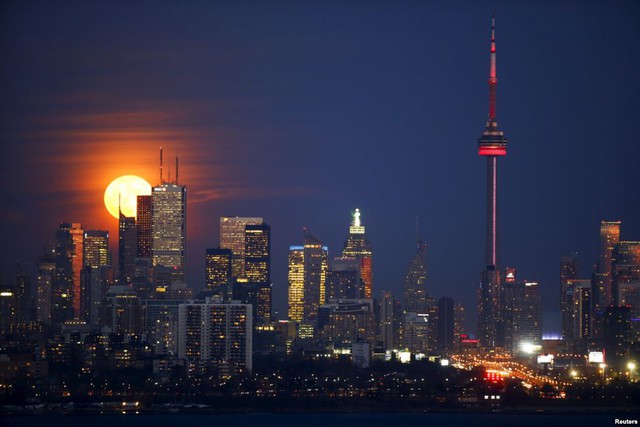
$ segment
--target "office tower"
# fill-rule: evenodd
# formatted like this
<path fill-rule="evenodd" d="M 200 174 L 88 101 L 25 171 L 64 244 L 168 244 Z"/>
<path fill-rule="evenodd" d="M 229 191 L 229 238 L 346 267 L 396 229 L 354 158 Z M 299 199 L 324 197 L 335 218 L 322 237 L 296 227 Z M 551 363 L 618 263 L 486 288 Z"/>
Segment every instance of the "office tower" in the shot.
<path fill-rule="evenodd" d="M 91 327 L 96 328 L 100 326 L 104 299 L 110 286 L 114 281 L 114 272 L 111 266 L 107 264 L 94 267 L 86 266 L 83 272 L 83 282 L 85 283 L 83 289 L 85 293 L 82 319 L 86 321 Z"/>
<path fill-rule="evenodd" d="M 138 234 L 137 255 L 138 258 L 152 258 L 152 195 L 137 195 L 136 214 L 136 222 Z"/>
<path fill-rule="evenodd" d="M 245 277 L 248 281 L 256 283 L 270 283 L 270 227 L 265 223 L 257 225 L 246 225 L 245 230 L 245 244 L 244 257 L 245 265 L 244 269 L 245 273 Z"/>
<path fill-rule="evenodd" d="M 164 182 L 162 175 L 162 149 L 160 155 L 160 174 L 161 180 L 160 184 L 152 188 L 151 202 L 152 222 L 152 262 L 154 269 L 154 279 L 162 285 L 177 283 L 184 283 L 186 235 L 186 204 L 187 190 L 185 186 L 178 184 L 178 161 L 176 157 L 176 165 L 175 180 L 171 182 Z"/>
<path fill-rule="evenodd" d="M 500 309 L 499 297 L 500 289 L 500 276 L 498 268 L 498 213 L 497 190 L 497 160 L 499 156 L 505 156 L 507 143 L 502 131 L 498 129 L 496 118 L 496 96 L 497 86 L 495 29 L 494 20 L 492 20 L 492 29 L 490 55 L 489 99 L 489 113 L 486 127 L 478 141 L 478 154 L 487 158 L 487 204 L 486 251 L 485 268 L 482 273 L 481 283 L 478 292 L 478 336 L 481 347 L 486 350 L 494 348 L 499 344 L 497 335 Z"/>
<path fill-rule="evenodd" d="M 620 241 L 614 247 L 612 255 L 612 282 L 613 304 L 619 306 L 627 306 L 630 310 L 631 325 L 630 336 L 633 341 L 640 341 L 640 321 L 636 320 L 640 318 L 640 242 L 636 241 Z"/>
<path fill-rule="evenodd" d="M 304 246 L 290 246 L 288 258 L 288 281 L 289 285 L 288 292 L 288 317 L 290 321 L 297 322 L 302 322 L 304 314 L 304 282 L 305 284 Z"/>
<path fill-rule="evenodd" d="M 334 257 L 330 270 L 327 273 L 325 292 L 326 297 L 324 301 L 329 302 L 333 300 L 348 299 L 364 299 L 364 282 L 360 277 L 358 270 L 358 260 L 354 257 Z"/>
<path fill-rule="evenodd" d="M 220 248 L 229 249 L 233 252 L 232 269 L 232 277 L 241 278 L 245 278 L 245 266 L 246 226 L 251 225 L 260 225 L 264 223 L 263 218 L 259 217 L 220 217 Z"/>
<path fill-rule="evenodd" d="M 41 257 L 38 264 L 37 288 L 36 295 L 36 320 L 43 323 L 48 326 L 52 320 L 52 295 L 53 285 L 55 281 L 56 273 L 56 266 L 54 254 L 51 251 L 50 253 Z"/>
<path fill-rule="evenodd" d="M 364 285 L 364 299 L 372 299 L 372 281 L 373 277 L 372 270 L 372 252 L 371 245 L 366 236 L 366 232 L 365 228 L 361 223 L 360 212 L 357 208 L 352 215 L 352 220 L 347 239 L 344 245 L 342 257 L 355 257 L 357 261 L 357 266 L 359 275 Z"/>
<path fill-rule="evenodd" d="M 244 270 L 246 279 L 255 289 L 256 300 L 251 302 L 254 306 L 255 317 L 263 322 L 269 322 L 271 319 L 271 310 L 272 304 L 271 293 L 271 289 L 270 262 L 270 226 L 265 223 L 260 224 L 249 224 L 245 226 L 245 242 L 244 259 L 245 263 Z"/>
<path fill-rule="evenodd" d="M 72 248 L 71 249 L 71 265 L 73 281 L 72 289 L 73 307 L 73 315 L 77 318 L 80 316 L 82 295 L 81 294 L 81 273 L 83 266 L 83 239 L 84 235 L 81 223 L 73 223 L 64 225 L 68 227 L 68 231 L 71 237 Z"/>
<path fill-rule="evenodd" d="M 74 315 L 74 276 L 73 263 L 76 252 L 74 242 L 74 236 L 71 232 L 72 228 L 77 229 L 76 224 L 61 223 L 55 235 L 54 259 L 55 265 L 55 273 L 53 282 L 51 288 L 51 321 L 58 326 L 68 320 L 73 319 Z M 77 294 L 81 294 L 78 290 Z"/>
<path fill-rule="evenodd" d="M 431 343 L 435 339 L 431 336 L 431 332 L 434 328 L 429 323 L 435 323 L 434 319 L 430 319 L 429 314 L 425 313 L 420 313 L 406 312 L 403 324 L 403 347 L 407 349 L 412 353 L 428 353 L 432 350 Z"/>
<path fill-rule="evenodd" d="M 426 288 L 426 280 L 427 276 L 426 263 L 426 245 L 423 241 L 418 241 L 417 246 L 417 250 L 408 267 L 404 278 L 403 289 L 403 307 L 406 313 L 426 313 L 426 301 L 428 294 Z"/>
<path fill-rule="evenodd" d="M 232 277 L 232 250 L 220 248 L 207 248 L 205 258 L 206 280 L 206 289 L 212 291 L 215 296 L 218 296 L 226 300 L 228 291 L 227 287 Z"/>
<path fill-rule="evenodd" d="M 109 232 L 105 230 L 86 230 L 84 234 L 84 244 L 83 248 L 84 252 L 83 257 L 84 262 L 83 267 L 97 267 L 110 264 L 109 239 Z"/>
<path fill-rule="evenodd" d="M 119 253 L 119 275 L 120 283 L 124 285 L 132 284 L 134 272 L 134 259 L 136 258 L 138 249 L 138 234 L 135 217 L 127 217 L 120 210 L 119 221 L 119 237 L 118 241 Z"/>
<path fill-rule="evenodd" d="M 248 373 L 252 371 L 252 307 L 247 304 L 223 304 L 207 302 L 182 304 L 179 307 L 178 338 L 178 358 L 187 360 L 190 370 L 197 371 L 204 371 L 213 368 L 223 375 L 228 375 Z"/>
<path fill-rule="evenodd" d="M 289 252 L 289 271 L 288 275 L 289 281 L 288 301 L 289 305 L 288 314 L 290 320 L 307 324 L 315 324 L 317 320 L 318 308 L 325 300 L 325 292 L 326 276 L 328 268 L 328 248 L 318 239 L 304 230 L 304 246 L 291 246 Z"/>
<path fill-rule="evenodd" d="M 504 345 L 507 350 L 515 353 L 522 350 L 523 344 L 529 344 L 540 345 L 542 342 L 542 303 L 538 283 L 534 282 L 520 281 L 506 282 L 501 290 L 502 296 L 502 311 L 500 315 L 503 322 L 504 332 Z"/>
<path fill-rule="evenodd" d="M 441 297 L 438 302 L 437 341 L 439 350 L 444 353 L 451 353 L 454 348 L 455 317 L 454 304 L 454 300 L 449 297 Z"/>
<path fill-rule="evenodd" d="M 112 276 L 110 270 L 109 233 L 104 230 L 87 230 L 84 234 L 84 252 L 83 257 L 84 264 L 82 280 L 82 307 L 80 319 L 83 319 L 93 326 L 97 326 L 97 321 L 102 300 L 106 292 L 109 281 Z"/>

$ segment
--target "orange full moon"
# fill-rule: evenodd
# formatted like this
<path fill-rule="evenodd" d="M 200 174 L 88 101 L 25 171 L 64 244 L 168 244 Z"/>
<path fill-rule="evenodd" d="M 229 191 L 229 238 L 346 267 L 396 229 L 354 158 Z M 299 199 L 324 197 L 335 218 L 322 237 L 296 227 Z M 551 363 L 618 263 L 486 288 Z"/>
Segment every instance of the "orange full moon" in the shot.
<path fill-rule="evenodd" d="M 136 217 L 137 195 L 151 195 L 151 186 L 147 181 L 140 177 L 133 175 L 126 175 L 114 179 L 109 185 L 105 191 L 104 196 L 104 203 L 109 213 L 116 218 L 119 218 L 119 208 L 126 217 Z"/>

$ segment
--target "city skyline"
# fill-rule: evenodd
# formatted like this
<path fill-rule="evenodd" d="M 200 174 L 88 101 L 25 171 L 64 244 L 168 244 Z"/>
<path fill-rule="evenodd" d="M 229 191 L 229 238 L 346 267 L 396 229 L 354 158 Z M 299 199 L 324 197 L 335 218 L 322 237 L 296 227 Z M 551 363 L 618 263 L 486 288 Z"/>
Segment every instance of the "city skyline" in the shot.
<path fill-rule="evenodd" d="M 472 151 L 486 113 L 487 36 L 492 7 L 469 3 L 457 11 L 443 5 L 359 6 L 254 5 L 248 10 L 222 3 L 207 7 L 190 3 L 184 12 L 170 7 L 148 10 L 136 3 L 126 18 L 97 5 L 75 10 L 70 4 L 39 17 L 29 5 L 5 5 L 3 44 L 11 66 L 2 70 L 4 93 L 0 152 L 7 165 L 0 174 L 9 202 L 1 207 L 2 235 L 15 244 L 1 252 L 3 280 L 13 281 L 15 261 L 33 265 L 60 222 L 80 222 L 85 230 L 102 229 L 116 237 L 117 223 L 102 205 L 102 193 L 112 179 L 131 172 L 157 185 L 157 148 L 182 159 L 181 182 L 189 188 L 187 283 L 195 289 L 204 288 L 205 249 L 219 246 L 218 220 L 223 216 L 261 216 L 271 225 L 274 304 L 283 319 L 286 308 L 288 247 L 299 243 L 301 228 L 306 226 L 329 247 L 329 259 L 340 254 L 350 211 L 360 207 L 374 254 L 374 295 L 388 288 L 400 299 L 404 274 L 415 247 L 415 216 L 420 217 L 421 237 L 427 244 L 427 291 L 435 297 L 450 296 L 466 305 L 469 319 L 475 319 L 475 294 L 483 258 L 484 191 L 482 166 Z M 640 240 L 639 196 L 623 184 L 637 178 L 639 86 L 632 70 L 638 69 L 639 30 L 633 26 L 640 13 L 636 4 L 590 2 L 583 5 L 502 5 L 495 8 L 500 42 L 500 121 L 510 140 L 509 161 L 501 165 L 501 267 L 516 267 L 521 277 L 541 283 L 545 309 L 559 312 L 559 257 L 577 251 L 581 262 L 580 278 L 587 278 L 598 253 L 597 235 L 601 220 L 621 221 L 624 240 Z M 160 34 L 169 47 L 156 45 L 152 36 Z M 115 25 L 95 24 L 98 16 Z M 66 30 L 49 38 L 62 25 Z"/>

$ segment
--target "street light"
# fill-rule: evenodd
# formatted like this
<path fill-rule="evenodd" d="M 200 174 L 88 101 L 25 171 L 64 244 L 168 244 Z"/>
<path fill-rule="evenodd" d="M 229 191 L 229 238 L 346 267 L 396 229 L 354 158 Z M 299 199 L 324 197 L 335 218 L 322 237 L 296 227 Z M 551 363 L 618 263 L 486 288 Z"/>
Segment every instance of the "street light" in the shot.
<path fill-rule="evenodd" d="M 636 363 L 632 361 L 630 362 L 628 362 L 627 367 L 629 370 L 629 380 L 632 381 L 633 379 L 634 372 L 636 368 Z"/>

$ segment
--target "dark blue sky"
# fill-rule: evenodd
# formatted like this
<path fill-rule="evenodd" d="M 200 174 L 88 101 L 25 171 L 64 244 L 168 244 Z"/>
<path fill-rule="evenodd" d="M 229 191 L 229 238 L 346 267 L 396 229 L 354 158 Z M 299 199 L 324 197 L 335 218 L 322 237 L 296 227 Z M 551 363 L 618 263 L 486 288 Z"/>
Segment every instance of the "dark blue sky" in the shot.
<path fill-rule="evenodd" d="M 487 118 L 490 21 L 495 10 L 498 53 L 498 120 L 509 141 L 507 157 L 499 161 L 501 240 L 501 264 L 517 267 L 520 277 L 541 282 L 547 315 L 546 330 L 557 329 L 559 257 L 578 250 L 582 263 L 581 276 L 588 277 L 597 252 L 599 220 L 622 220 L 622 239 L 640 240 L 640 147 L 640 8 L 636 1 L 498 2 L 467 1 L 203 2 L 68 2 L 8 1 L 0 5 L 0 109 L 0 179 L 4 200 L 0 208 L 1 258 L 4 280 L 11 280 L 16 260 L 32 265 L 60 221 L 82 222 L 85 228 L 109 228 L 115 243 L 117 225 L 102 206 L 102 193 L 112 179 L 130 172 L 157 184 L 157 150 L 162 144 L 169 156 L 180 154 L 180 180 L 188 186 L 188 280 L 196 290 L 203 285 L 205 248 L 218 245 L 220 215 L 263 216 L 272 227 L 274 299 L 282 316 L 286 311 L 286 264 L 288 245 L 301 243 L 303 225 L 329 246 L 331 256 L 340 254 L 352 210 L 358 206 L 374 249 L 374 290 L 391 289 L 400 298 L 402 277 L 415 248 L 415 217 L 419 215 L 421 234 L 428 245 L 429 291 L 435 296 L 452 296 L 466 305 L 471 326 L 475 323 L 475 291 L 483 265 L 485 208 L 485 160 L 477 156 L 476 143 Z"/>

